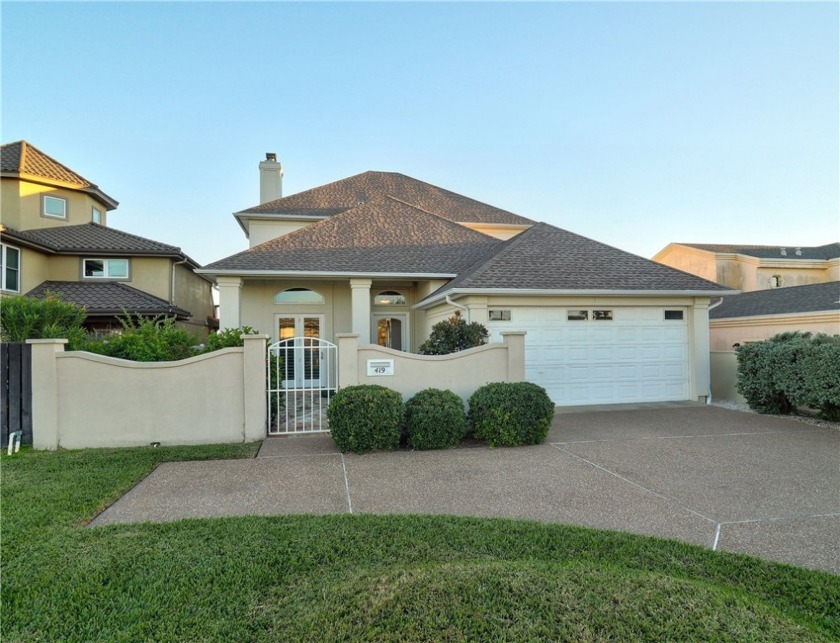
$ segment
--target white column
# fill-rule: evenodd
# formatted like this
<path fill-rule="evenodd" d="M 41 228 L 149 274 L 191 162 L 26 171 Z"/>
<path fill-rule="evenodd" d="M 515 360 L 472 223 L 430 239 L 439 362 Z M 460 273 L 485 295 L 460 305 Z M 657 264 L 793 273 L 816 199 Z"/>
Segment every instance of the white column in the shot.
<path fill-rule="evenodd" d="M 690 395 L 691 399 L 707 398 L 710 394 L 710 349 L 709 326 L 709 299 L 696 300 L 690 311 L 689 330 L 689 340 L 690 344 L 689 357 L 690 366 L 692 370 L 690 382 Z"/>
<path fill-rule="evenodd" d="M 351 279 L 350 282 L 352 297 L 351 296 L 352 316 L 352 333 L 360 335 L 360 343 L 365 344 L 371 343 L 371 302 L 370 289 L 373 281 L 367 279 Z"/>
<path fill-rule="evenodd" d="M 217 277 L 217 283 L 219 290 L 219 303 L 220 331 L 229 328 L 233 329 L 241 327 L 240 313 L 241 297 L 242 279 L 238 277 Z"/>

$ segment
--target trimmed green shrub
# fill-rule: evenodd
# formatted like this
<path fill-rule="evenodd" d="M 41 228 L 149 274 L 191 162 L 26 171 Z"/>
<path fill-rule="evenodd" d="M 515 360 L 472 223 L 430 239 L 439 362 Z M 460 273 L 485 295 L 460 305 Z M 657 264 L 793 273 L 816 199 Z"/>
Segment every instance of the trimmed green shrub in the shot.
<path fill-rule="evenodd" d="M 22 296 L 11 296 L 3 297 L 0 307 L 0 336 L 4 342 L 23 342 L 28 339 L 68 339 L 67 350 L 78 350 L 84 346 L 86 333 L 83 324 L 87 315 L 85 308 L 72 303 L 62 301 L 58 294 L 48 292 L 45 299 L 38 299 Z"/>
<path fill-rule="evenodd" d="M 488 332 L 486 328 L 477 322 L 468 323 L 461 317 L 461 311 L 456 310 L 453 316 L 446 320 L 433 325 L 430 336 L 418 349 L 418 354 L 431 355 L 445 355 L 486 344 L 488 339 Z"/>
<path fill-rule="evenodd" d="M 399 447 L 404 407 L 400 393 L 379 385 L 360 385 L 347 387 L 338 391 L 330 402 L 327 412 L 332 439 L 341 451 L 350 451 L 358 453 L 374 450 L 393 450 Z"/>
<path fill-rule="evenodd" d="M 765 341 L 745 344 L 737 349 L 738 369 L 738 389 L 752 409 L 760 413 L 775 414 L 784 414 L 796 411 L 798 406 L 817 410 L 825 419 L 840 419 L 840 336 L 794 332 L 779 334 Z"/>
<path fill-rule="evenodd" d="M 175 325 L 173 318 L 139 316 L 136 320 L 127 315 L 119 320 L 123 327 L 123 333 L 91 338 L 84 350 L 112 357 L 141 362 L 174 361 L 185 359 L 197 354 L 194 348 L 198 339 L 186 330 Z"/>
<path fill-rule="evenodd" d="M 483 386 L 475 391 L 469 399 L 470 417 L 476 438 L 487 441 L 489 446 L 511 446 L 542 443 L 546 438 L 554 416 L 555 409 L 554 404 L 542 387 L 529 382 L 517 382 L 515 383 L 493 383 Z"/>
<path fill-rule="evenodd" d="M 451 391 L 431 388 L 419 392 L 405 404 L 405 424 L 408 446 L 413 449 L 421 450 L 446 448 L 458 444 L 466 434 L 468 426 L 463 402 L 460 397 Z"/>
<path fill-rule="evenodd" d="M 233 329 L 228 328 L 210 334 L 204 344 L 204 348 L 202 352 L 206 353 L 230 347 L 241 347 L 245 344 L 242 335 L 253 335 L 258 334 L 258 331 L 249 326 L 242 326 L 244 327 Z"/>

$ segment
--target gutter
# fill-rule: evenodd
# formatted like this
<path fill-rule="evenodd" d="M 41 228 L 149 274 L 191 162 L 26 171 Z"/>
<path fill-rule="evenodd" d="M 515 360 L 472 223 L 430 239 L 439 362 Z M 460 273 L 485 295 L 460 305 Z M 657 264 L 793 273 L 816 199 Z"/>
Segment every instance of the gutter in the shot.
<path fill-rule="evenodd" d="M 457 309 L 464 311 L 465 315 L 465 320 L 468 324 L 470 321 L 470 314 L 469 309 L 463 306 L 459 305 L 451 299 L 450 295 L 447 294 L 445 297 L 445 301 L 450 305 Z"/>

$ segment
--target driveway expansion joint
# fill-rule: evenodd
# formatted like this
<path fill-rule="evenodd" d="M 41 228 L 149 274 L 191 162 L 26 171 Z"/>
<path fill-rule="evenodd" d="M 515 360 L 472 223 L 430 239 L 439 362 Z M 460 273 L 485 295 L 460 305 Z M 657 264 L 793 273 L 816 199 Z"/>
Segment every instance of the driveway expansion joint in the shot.
<path fill-rule="evenodd" d="M 636 436 L 624 438 L 599 439 L 587 440 L 579 440 L 555 442 L 549 443 L 551 446 L 581 444 L 607 443 L 620 442 L 632 442 L 642 440 L 669 440 L 732 437 L 763 436 L 767 436 L 785 434 L 790 434 L 792 431 L 758 431 L 756 432 L 720 433 L 712 434 L 681 435 L 667 436 Z M 832 429 L 820 428 L 803 429 L 795 433 L 822 432 L 829 431 Z"/>

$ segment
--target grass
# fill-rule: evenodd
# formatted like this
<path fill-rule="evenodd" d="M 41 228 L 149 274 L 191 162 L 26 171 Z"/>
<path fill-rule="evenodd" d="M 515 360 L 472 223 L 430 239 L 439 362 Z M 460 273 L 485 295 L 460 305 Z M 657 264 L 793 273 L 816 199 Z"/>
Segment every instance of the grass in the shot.
<path fill-rule="evenodd" d="M 85 523 L 162 461 L 253 456 L 255 445 L 19 453 L 2 459 L 2 640 L 6 641 L 73 641 L 196 640 L 279 641 L 366 640 L 376 641 L 497 640 L 693 640 L 828 641 L 840 639 L 840 577 L 732 554 L 716 553 L 683 543 L 575 527 L 519 521 L 420 516 L 297 516 L 236 518 L 85 528 Z"/>

